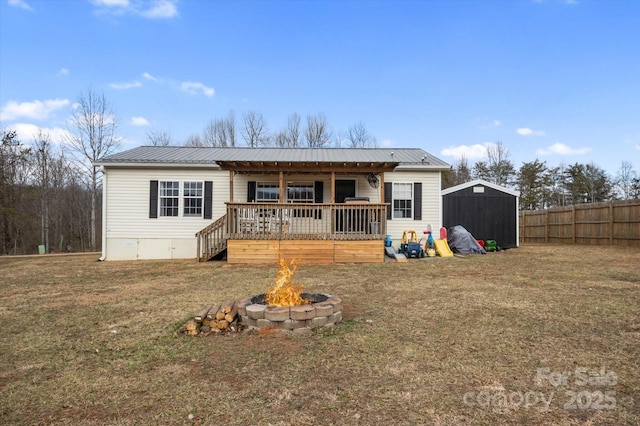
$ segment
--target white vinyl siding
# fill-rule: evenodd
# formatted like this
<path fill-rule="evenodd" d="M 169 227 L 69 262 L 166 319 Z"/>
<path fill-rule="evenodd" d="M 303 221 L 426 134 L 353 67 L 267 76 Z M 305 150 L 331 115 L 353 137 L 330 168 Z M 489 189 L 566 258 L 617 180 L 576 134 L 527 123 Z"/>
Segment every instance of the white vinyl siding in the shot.
<path fill-rule="evenodd" d="M 225 202 L 229 200 L 229 175 L 227 171 L 196 169 L 152 169 L 108 168 L 105 177 L 106 186 L 105 200 L 105 219 L 104 230 L 107 247 L 107 258 L 119 258 L 117 251 L 135 252 L 133 246 L 142 251 L 147 246 L 149 251 L 157 243 L 157 248 L 153 250 L 171 254 L 162 257 L 196 257 L 196 246 L 195 233 L 226 213 Z M 200 182 L 213 181 L 212 208 L 212 219 L 203 219 L 202 214 L 194 217 L 167 217 L 149 218 L 150 184 L 152 180 L 171 182 Z M 137 258 L 152 258 L 145 253 L 138 253 Z M 169 244 L 165 251 L 165 244 Z"/>
<path fill-rule="evenodd" d="M 392 219 L 387 221 L 387 234 L 391 235 L 394 245 L 399 244 L 402 235 L 405 230 L 414 230 L 418 233 L 419 237 L 423 237 L 423 233 L 430 224 L 435 235 L 439 235 L 437 232 L 442 225 L 441 208 L 440 183 L 440 172 L 414 171 L 399 171 L 395 172 L 389 172 L 384 174 L 384 182 L 393 183 L 422 182 L 422 220 L 402 219 L 392 217 Z M 396 194 L 392 194 L 394 199 Z M 415 199 L 415 193 L 412 198 Z"/>

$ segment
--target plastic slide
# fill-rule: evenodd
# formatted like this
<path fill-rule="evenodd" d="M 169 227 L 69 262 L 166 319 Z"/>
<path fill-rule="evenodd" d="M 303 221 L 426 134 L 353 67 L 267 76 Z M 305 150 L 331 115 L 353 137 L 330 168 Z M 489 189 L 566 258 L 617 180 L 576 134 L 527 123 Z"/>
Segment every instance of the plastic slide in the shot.
<path fill-rule="evenodd" d="M 435 242 L 435 247 L 437 254 L 441 257 L 453 257 L 453 253 L 448 245 L 447 240 L 443 239 L 437 239 L 433 241 Z"/>

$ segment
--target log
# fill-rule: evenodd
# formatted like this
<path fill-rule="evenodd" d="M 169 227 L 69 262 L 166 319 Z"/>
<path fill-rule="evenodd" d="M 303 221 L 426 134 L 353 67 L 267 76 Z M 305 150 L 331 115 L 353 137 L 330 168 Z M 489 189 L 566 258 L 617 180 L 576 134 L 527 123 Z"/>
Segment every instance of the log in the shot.
<path fill-rule="evenodd" d="M 223 309 L 219 309 L 215 315 L 215 319 L 218 320 L 224 320 L 226 314 L 221 310 Z"/>
<path fill-rule="evenodd" d="M 217 321 L 217 328 L 220 330 L 226 330 L 229 326 L 229 322 L 225 320 L 221 320 Z"/>
<path fill-rule="evenodd" d="M 237 315 L 238 309 L 237 304 L 234 304 L 232 308 L 225 316 L 225 320 L 229 322 L 229 323 L 233 322 Z"/>
<path fill-rule="evenodd" d="M 221 309 L 223 313 L 225 313 L 226 314 L 231 312 L 236 303 L 235 300 L 228 300 L 223 304 Z"/>
<path fill-rule="evenodd" d="M 188 331 L 193 331 L 197 330 L 197 325 L 195 321 L 188 321 L 185 325 L 185 329 Z"/>
<path fill-rule="evenodd" d="M 194 317 L 195 322 L 202 322 L 207 316 L 207 315 L 212 308 L 214 304 L 208 304 L 210 305 L 205 305 L 203 309 L 197 313 Z"/>
<path fill-rule="evenodd" d="M 221 306 L 221 305 L 217 304 L 219 305 L 213 305 L 207 315 L 207 318 L 211 320 L 215 320 L 217 312 L 220 310 Z"/>

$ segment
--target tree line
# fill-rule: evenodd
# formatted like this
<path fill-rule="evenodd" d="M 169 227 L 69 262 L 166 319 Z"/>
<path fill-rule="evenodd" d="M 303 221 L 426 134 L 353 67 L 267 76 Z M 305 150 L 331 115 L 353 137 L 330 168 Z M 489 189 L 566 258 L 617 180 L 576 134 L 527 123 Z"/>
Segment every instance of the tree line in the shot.
<path fill-rule="evenodd" d="M 355 148 L 378 147 L 377 139 L 373 136 L 362 122 L 357 122 L 344 131 L 333 132 L 330 127 L 326 116 L 321 113 L 307 115 L 304 121 L 298 113 L 293 113 L 287 117 L 287 122 L 281 129 L 270 131 L 266 119 L 261 113 L 254 111 L 245 112 L 238 120 L 233 110 L 229 111 L 225 116 L 212 119 L 200 133 L 190 134 L 182 143 L 174 141 L 169 131 L 152 131 L 147 133 L 147 139 L 150 144 L 156 146 L 182 145 L 196 147 L 233 147 L 240 146 L 257 147 L 304 148 L 346 147 Z"/>
<path fill-rule="evenodd" d="M 46 252 L 95 251 L 100 250 L 102 197 L 101 170 L 93 164 L 101 158 L 117 151 L 121 139 L 116 135 L 117 121 L 110 103 L 102 94 L 89 89 L 79 95 L 68 124 L 68 139 L 61 144 L 54 144 L 45 130 L 38 131 L 31 141 L 20 141 L 15 130 L 6 127 L 1 131 L 0 160 L 0 254 L 16 254 L 35 253 L 40 245 Z M 500 143 L 489 145 L 487 158 L 472 165 L 464 158 L 457 160 L 450 171 L 443 173 L 442 185 L 444 189 L 478 178 L 520 191 L 520 209 L 528 210 L 617 199 L 640 198 L 640 178 L 629 162 L 625 161 L 614 178 L 596 165 L 579 163 L 550 167 L 543 161 L 526 162 L 517 170 L 509 158 L 509 151 Z M 270 132 L 263 114 L 248 111 L 238 121 L 231 110 L 224 117 L 212 119 L 200 133 L 189 136 L 181 145 L 200 147 L 230 147 L 244 145 L 251 147 L 377 147 L 377 140 L 360 121 L 343 132 L 332 133 L 325 114 L 307 115 L 305 120 L 297 113 L 290 114 L 283 128 Z M 174 145 L 169 132 L 155 131 L 147 134 L 148 143 L 158 146 Z"/>
<path fill-rule="evenodd" d="M 116 119 L 109 102 L 104 96 L 90 89 L 79 96 L 68 123 L 68 137 L 62 144 L 54 144 L 46 131 L 40 129 L 30 142 L 21 141 L 14 129 L 3 128 L 1 132 L 0 159 L 0 254 L 17 254 L 34 253 L 41 245 L 45 252 L 98 251 L 101 238 L 101 177 L 99 167 L 94 166 L 95 161 L 115 151 L 119 145 L 119 139 L 116 135 Z"/>
<path fill-rule="evenodd" d="M 578 163 L 551 167 L 538 159 L 523 163 L 517 171 L 509 156 L 509 151 L 499 142 L 488 146 L 487 159 L 477 162 L 471 167 L 466 157 L 457 160 L 450 171 L 444 173 L 442 181 L 443 189 L 478 179 L 482 179 L 495 184 L 520 191 L 520 210 L 535 210 L 561 206 L 608 201 L 619 199 L 633 199 L 640 198 L 640 177 L 629 161 L 623 161 L 616 175 L 612 177 L 603 169 L 593 163 L 586 164 Z"/>

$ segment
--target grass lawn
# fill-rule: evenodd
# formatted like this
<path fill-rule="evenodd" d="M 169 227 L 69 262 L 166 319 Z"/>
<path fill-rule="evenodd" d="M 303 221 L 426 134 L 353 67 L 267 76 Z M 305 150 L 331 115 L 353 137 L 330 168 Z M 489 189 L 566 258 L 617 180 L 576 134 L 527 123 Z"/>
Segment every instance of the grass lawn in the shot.
<path fill-rule="evenodd" d="M 299 266 L 295 278 L 307 291 L 332 293 L 342 297 L 344 321 L 337 327 L 307 335 L 246 333 L 190 337 L 176 332 L 202 305 L 264 292 L 275 278 L 276 266 L 232 266 L 222 262 L 165 261 L 95 262 L 96 255 L 0 258 L 0 424 L 85 424 L 304 425 L 527 424 L 531 425 L 640 424 L 640 250 L 620 247 L 550 246 L 528 244 L 518 249 L 484 255 L 368 265 Z"/>

